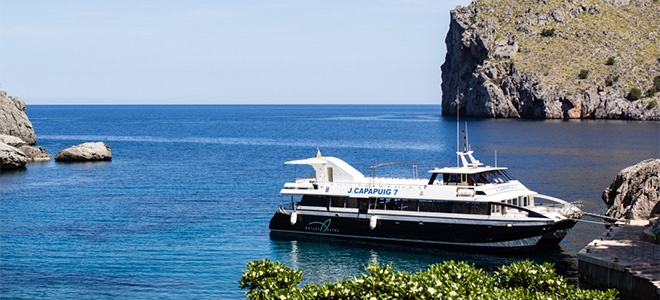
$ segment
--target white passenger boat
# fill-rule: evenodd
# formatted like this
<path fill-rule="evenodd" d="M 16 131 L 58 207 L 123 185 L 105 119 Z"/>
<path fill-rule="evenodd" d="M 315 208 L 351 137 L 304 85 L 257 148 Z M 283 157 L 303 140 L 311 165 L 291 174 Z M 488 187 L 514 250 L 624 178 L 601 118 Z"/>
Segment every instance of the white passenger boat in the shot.
<path fill-rule="evenodd" d="M 271 232 L 279 232 L 404 243 L 418 243 L 438 245 L 501 248 L 523 248 L 543 244 L 558 244 L 582 215 L 581 210 L 568 202 L 531 191 L 506 172 L 507 168 L 485 166 L 473 157 L 473 151 L 456 152 L 460 160 L 459 166 L 432 169 L 429 179 L 411 178 L 390 178 L 376 177 L 373 166 L 371 176 L 366 176 L 341 159 L 318 155 L 312 158 L 285 162 L 287 164 L 312 166 L 316 173 L 308 178 L 296 178 L 294 182 L 285 183 L 280 194 L 291 195 L 291 204 L 281 206 L 270 221 Z M 412 166 L 416 173 L 416 163 Z"/>

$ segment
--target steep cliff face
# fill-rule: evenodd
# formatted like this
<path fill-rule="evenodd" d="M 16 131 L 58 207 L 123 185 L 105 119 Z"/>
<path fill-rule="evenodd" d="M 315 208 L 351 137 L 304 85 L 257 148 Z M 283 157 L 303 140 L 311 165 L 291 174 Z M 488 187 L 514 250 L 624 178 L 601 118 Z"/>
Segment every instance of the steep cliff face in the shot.
<path fill-rule="evenodd" d="M 0 91 L 0 134 L 4 134 L 17 137 L 29 144 L 36 144 L 36 137 L 34 129 L 25 112 L 26 108 L 25 103 L 18 97 L 7 97 L 7 93 L 4 91 Z"/>
<path fill-rule="evenodd" d="M 660 50 L 660 0 L 570 0 L 566 1 L 552 0 L 475 0 L 467 7 L 459 7 L 451 11 L 450 28 L 446 38 L 447 50 L 446 60 L 442 67 L 443 115 L 455 115 L 458 102 L 461 115 L 484 117 L 523 118 L 592 118 L 660 120 Z M 639 99 L 633 100 L 636 96 L 633 87 L 641 92 Z"/>

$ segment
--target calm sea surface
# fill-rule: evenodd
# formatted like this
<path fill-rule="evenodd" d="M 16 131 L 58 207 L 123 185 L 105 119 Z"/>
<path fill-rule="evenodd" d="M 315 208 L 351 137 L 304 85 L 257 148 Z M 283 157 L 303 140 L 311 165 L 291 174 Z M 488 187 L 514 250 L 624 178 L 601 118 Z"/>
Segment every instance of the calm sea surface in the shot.
<path fill-rule="evenodd" d="M 244 292 L 236 286 L 247 261 L 266 257 L 302 269 L 306 283 L 337 280 L 362 273 L 364 264 L 394 262 L 396 269 L 414 271 L 448 260 L 465 260 L 489 270 L 520 259 L 555 263 L 562 274 L 575 278 L 575 253 L 604 229 L 600 224 L 580 222 L 559 246 L 525 253 L 472 253 L 361 242 L 270 236 L 268 221 L 279 205 L 291 200 L 278 194 L 284 182 L 293 180 L 294 169 L 282 162 L 315 156 L 318 147 L 323 155 L 339 157 L 369 175 L 369 166 L 388 161 L 418 161 L 421 177 L 430 169 L 456 163 L 456 119 L 441 117 L 440 106 L 29 106 L 27 112 L 36 130 L 39 144 L 53 156 L 65 147 L 91 141 L 103 141 L 112 148 L 113 162 L 96 163 L 30 163 L 27 170 L 0 174 L 0 298 L 87 299 L 124 299 L 241 298 Z M 647 158 L 660 156 L 660 124 L 648 122 L 468 119 L 470 142 L 477 158 L 493 166 L 497 150 L 499 166 L 507 166 L 515 177 L 532 190 L 571 201 L 582 201 L 587 212 L 602 213 L 606 210 L 600 196 L 619 170 Z M 396 165 L 379 169 L 378 176 L 411 176 L 410 166 Z M 298 168 L 298 174 L 314 170 Z"/>

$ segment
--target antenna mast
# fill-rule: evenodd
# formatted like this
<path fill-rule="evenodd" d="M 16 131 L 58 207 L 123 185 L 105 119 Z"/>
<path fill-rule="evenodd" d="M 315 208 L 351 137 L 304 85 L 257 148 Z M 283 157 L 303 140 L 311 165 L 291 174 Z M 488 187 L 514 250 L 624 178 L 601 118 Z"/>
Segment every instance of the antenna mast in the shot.
<path fill-rule="evenodd" d="M 465 121 L 465 152 L 470 151 L 470 146 L 469 141 L 467 121 Z"/>
<path fill-rule="evenodd" d="M 458 86 L 457 89 L 456 97 L 457 109 L 457 128 L 456 126 L 457 132 L 456 138 L 457 140 L 457 167 L 460 167 L 460 164 L 458 152 L 460 152 L 460 124 L 459 120 L 460 110 L 460 99 L 458 93 Z"/>

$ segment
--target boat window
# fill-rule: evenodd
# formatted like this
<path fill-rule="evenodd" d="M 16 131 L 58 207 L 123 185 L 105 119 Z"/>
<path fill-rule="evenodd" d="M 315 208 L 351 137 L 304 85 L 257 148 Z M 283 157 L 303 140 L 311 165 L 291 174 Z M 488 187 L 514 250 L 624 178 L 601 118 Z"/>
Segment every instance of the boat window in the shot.
<path fill-rule="evenodd" d="M 443 201 L 437 201 L 435 204 L 435 212 L 450 213 L 454 212 L 453 211 L 453 202 Z"/>
<path fill-rule="evenodd" d="M 346 208 L 358 208 L 358 203 L 357 198 L 350 198 L 350 197 L 346 199 Z"/>
<path fill-rule="evenodd" d="M 489 208 L 488 203 L 476 202 L 437 201 L 433 200 L 398 199 L 379 198 L 372 198 L 369 202 L 369 209 L 393 210 L 412 211 L 439 213 L 457 213 L 464 214 L 489 215 Z M 346 198 L 346 207 L 351 207 L 348 205 L 356 205 L 352 208 L 357 208 L 357 199 L 353 198 Z M 349 204 L 350 201 L 354 204 Z"/>
<path fill-rule="evenodd" d="M 346 197 L 331 197 L 331 206 L 334 207 L 344 207 L 345 203 L 345 201 Z"/>
<path fill-rule="evenodd" d="M 434 203 L 434 201 L 422 200 L 420 200 L 419 203 L 419 211 L 422 212 L 435 212 Z"/>
<path fill-rule="evenodd" d="M 458 185 L 461 181 L 460 174 L 443 174 L 443 181 L 448 185 Z"/>
<path fill-rule="evenodd" d="M 414 200 L 406 199 L 404 200 L 402 200 L 401 210 L 408 211 L 418 211 L 418 200 Z"/>
<path fill-rule="evenodd" d="M 515 180 L 515 178 L 509 174 L 509 173 L 505 171 L 507 170 L 499 170 L 497 171 L 503 175 L 501 176 L 503 176 L 510 180 L 508 181 Z"/>
<path fill-rule="evenodd" d="M 521 206 L 527 206 L 529 205 L 528 201 L 528 197 L 526 196 L 520 196 L 521 200 L 519 202 Z"/>
<path fill-rule="evenodd" d="M 305 206 L 310 206 L 327 207 L 329 202 L 329 197 L 321 196 L 308 195 L 304 195 L 300 201 L 300 205 Z"/>
<path fill-rule="evenodd" d="M 477 185 L 489 184 L 505 183 L 515 179 L 503 170 L 495 170 L 491 171 L 487 171 L 471 175 L 470 178 L 473 183 Z"/>
<path fill-rule="evenodd" d="M 438 184 L 438 182 L 435 182 L 437 177 L 438 173 L 433 173 L 430 178 L 428 184 L 429 185 L 431 185 L 435 183 L 436 184 Z"/>
<path fill-rule="evenodd" d="M 333 182 L 334 178 L 333 169 L 332 167 L 328 167 L 327 169 L 328 175 L 328 182 Z"/>
<path fill-rule="evenodd" d="M 500 205 L 493 204 L 492 206 L 491 204 L 491 214 L 500 214 L 504 213 L 502 211 L 504 208 Z"/>
<path fill-rule="evenodd" d="M 370 209 L 376 209 L 385 210 L 386 208 L 386 204 L 387 202 L 385 198 L 373 198 L 371 201 Z"/>
<path fill-rule="evenodd" d="M 488 204 L 486 203 L 475 202 L 471 204 L 470 210 L 470 214 L 477 215 L 488 215 Z"/>
<path fill-rule="evenodd" d="M 389 210 L 401 210 L 401 200 L 399 199 L 389 199 L 386 204 L 386 209 Z"/>
<path fill-rule="evenodd" d="M 468 214 L 470 213 L 470 207 L 469 203 L 459 202 L 455 203 L 454 202 L 453 213 Z"/>
<path fill-rule="evenodd" d="M 366 214 L 368 213 L 369 205 L 369 199 L 365 199 L 363 198 L 358 200 L 359 202 L 358 214 Z"/>

